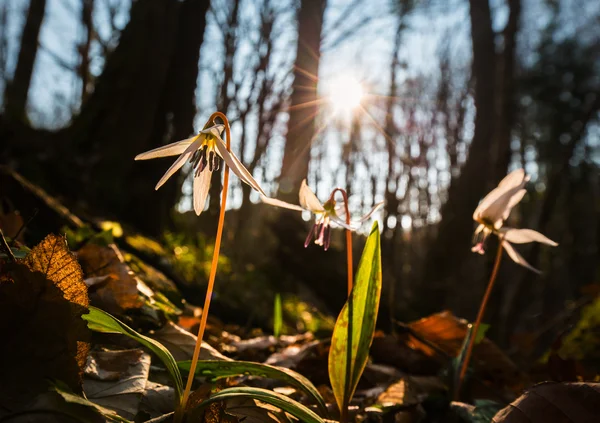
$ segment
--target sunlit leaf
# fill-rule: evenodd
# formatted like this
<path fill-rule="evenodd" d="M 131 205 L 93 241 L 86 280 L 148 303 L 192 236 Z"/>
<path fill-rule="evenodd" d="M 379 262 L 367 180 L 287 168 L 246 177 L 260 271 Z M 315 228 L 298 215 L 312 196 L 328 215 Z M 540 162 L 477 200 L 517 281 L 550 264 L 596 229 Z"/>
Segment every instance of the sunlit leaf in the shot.
<path fill-rule="evenodd" d="M 200 360 L 197 365 L 196 374 L 211 379 L 217 379 L 242 375 L 248 375 L 276 379 L 282 381 L 298 388 L 306 394 L 317 404 L 323 415 L 327 415 L 327 410 L 325 402 L 314 385 L 305 377 L 298 373 L 289 369 L 259 363 L 244 361 L 234 361 Z M 189 371 L 191 365 L 191 361 L 178 362 L 180 370 Z"/>
<path fill-rule="evenodd" d="M 270 404 L 287 412 L 297 418 L 302 422 L 307 423 L 324 423 L 324 420 L 305 406 L 281 394 L 265 389 L 249 387 L 234 387 L 222 390 L 212 395 L 207 399 L 201 402 L 198 407 L 204 408 L 216 402 L 242 398 L 249 398 L 261 401 Z"/>
<path fill-rule="evenodd" d="M 373 339 L 378 311 L 380 298 L 382 278 L 381 271 L 380 236 L 377 222 L 375 222 L 366 243 L 358 268 L 353 289 L 336 322 L 331 342 L 328 364 L 330 380 L 336 400 L 340 410 L 346 409 L 354 393 L 360 377 L 367 362 L 369 349 Z"/>
<path fill-rule="evenodd" d="M 158 356 L 165 366 L 173 379 L 178 401 L 183 393 L 183 384 L 181 376 L 175 360 L 169 351 L 161 344 L 157 341 L 140 334 L 109 314 L 97 308 L 90 306 L 90 313 L 82 316 L 88 323 L 88 327 L 92 330 L 107 333 L 119 333 L 127 336 L 137 341 L 149 349 Z"/>

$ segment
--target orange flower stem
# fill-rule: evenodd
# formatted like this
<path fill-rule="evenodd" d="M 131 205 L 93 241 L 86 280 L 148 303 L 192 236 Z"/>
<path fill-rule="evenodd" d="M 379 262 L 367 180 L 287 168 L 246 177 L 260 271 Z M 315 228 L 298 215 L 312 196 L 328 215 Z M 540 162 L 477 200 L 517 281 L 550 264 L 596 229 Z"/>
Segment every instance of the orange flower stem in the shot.
<path fill-rule="evenodd" d="M 499 242 L 494 265 L 493 270 L 480 306 L 479 311 L 471 332 L 471 336 L 468 343 L 464 360 L 461 366 L 458 380 L 454 395 L 455 400 L 459 400 L 461 387 L 473 352 L 476 337 L 487 306 L 487 304 L 494 286 L 497 276 L 502 256 L 502 237 L 499 237 Z"/>
<path fill-rule="evenodd" d="M 220 211 L 215 243 L 208 284 L 204 305 L 202 311 L 201 320 L 196 343 L 191 362 L 190 369 L 186 385 L 181 401 L 180 407 L 176 410 L 175 423 L 181 422 L 190 393 L 195 374 L 197 363 L 206 326 L 209 309 L 214 287 L 223 230 L 228 189 L 229 167 L 225 165 L 224 172 L 222 195 Z M 229 123 L 227 118 L 222 112 L 214 112 L 208 121 L 214 121 L 217 117 L 223 120 L 225 126 L 226 136 L 226 146 L 228 151 L 231 151 L 231 140 Z"/>
<path fill-rule="evenodd" d="M 346 228 L 346 237 L 347 259 L 347 289 L 348 295 L 349 297 L 353 287 L 353 264 L 352 241 L 352 234 L 350 230 Z M 346 223 L 350 226 L 350 217 L 347 192 L 341 188 L 336 188 L 332 194 L 332 198 L 336 191 L 342 194 L 344 201 L 346 216 Z"/>

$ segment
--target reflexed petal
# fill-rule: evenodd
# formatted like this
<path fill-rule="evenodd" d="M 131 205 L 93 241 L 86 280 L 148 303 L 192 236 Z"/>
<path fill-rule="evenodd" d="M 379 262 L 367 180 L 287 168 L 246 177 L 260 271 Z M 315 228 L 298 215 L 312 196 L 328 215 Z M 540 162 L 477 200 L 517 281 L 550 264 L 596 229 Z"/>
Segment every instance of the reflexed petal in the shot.
<path fill-rule="evenodd" d="M 552 246 L 557 246 L 558 244 L 544 235 L 534 230 L 528 229 L 518 229 L 506 228 L 501 231 L 505 240 L 511 243 L 524 244 L 522 243 L 538 242 Z"/>
<path fill-rule="evenodd" d="M 360 225 L 360 224 L 353 222 L 349 224 L 346 223 L 346 221 L 342 220 L 339 216 L 331 214 L 329 217 L 330 221 L 334 224 L 338 226 L 340 226 L 346 229 L 351 231 L 355 231 L 359 229 Z"/>
<path fill-rule="evenodd" d="M 314 193 L 308 186 L 305 178 L 302 182 L 299 192 L 299 201 L 301 206 L 305 209 L 310 211 L 314 213 L 319 212 L 323 212 L 324 208 L 323 206 Z"/>
<path fill-rule="evenodd" d="M 212 172 L 207 168 L 200 172 L 199 176 L 194 177 L 193 188 L 193 199 L 194 209 L 198 217 L 204 209 L 209 190 Z"/>
<path fill-rule="evenodd" d="M 244 182 L 263 195 L 266 196 L 266 194 L 252 175 L 248 170 L 233 153 L 228 151 L 226 146 L 224 142 L 219 137 L 215 143 L 219 153 L 223 158 L 231 170 Z"/>
<path fill-rule="evenodd" d="M 197 139 L 198 139 L 200 135 L 195 135 L 193 137 L 157 148 L 137 155 L 134 160 L 145 160 L 163 157 L 178 155 L 182 154 L 187 148 L 191 144 Z"/>
<path fill-rule="evenodd" d="M 274 206 L 292 210 L 299 211 L 303 211 L 302 207 L 288 203 L 284 201 L 266 196 L 261 194 L 260 197 L 261 201 L 266 204 Z"/>
<path fill-rule="evenodd" d="M 514 262 L 535 272 L 535 273 L 542 274 L 539 270 L 533 267 L 514 249 L 511 244 L 506 241 L 502 241 L 502 245 L 510 257 Z"/>
<path fill-rule="evenodd" d="M 197 140 L 188 146 L 188 147 L 178 158 L 166 172 L 156 185 L 155 190 L 157 190 L 178 170 L 183 166 L 192 155 L 195 150 L 201 145 L 201 140 Z"/>
<path fill-rule="evenodd" d="M 358 220 L 357 223 L 362 223 L 369 219 L 376 211 L 384 205 L 384 202 L 379 202 L 381 203 L 378 203 L 365 215 Z"/>

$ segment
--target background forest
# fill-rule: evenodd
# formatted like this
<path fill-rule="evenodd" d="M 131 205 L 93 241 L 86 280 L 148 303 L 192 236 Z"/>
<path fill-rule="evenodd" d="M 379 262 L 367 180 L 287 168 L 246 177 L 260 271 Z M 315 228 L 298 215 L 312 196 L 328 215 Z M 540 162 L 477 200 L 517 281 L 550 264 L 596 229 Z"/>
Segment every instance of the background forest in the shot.
<path fill-rule="evenodd" d="M 156 193 L 153 186 L 170 164 L 164 160 L 134 163 L 135 154 L 191 136 L 215 110 L 226 113 L 232 125 L 232 148 L 268 193 L 294 203 L 304 177 L 323 201 L 336 185 L 348 189 L 352 214 L 360 215 L 381 200 L 386 202 L 378 216 L 382 230 L 383 290 L 378 326 L 387 331 L 398 330 L 398 324 L 446 309 L 473 321 L 494 257 L 471 254 L 472 214 L 481 198 L 511 170 L 522 166 L 532 177 L 527 195 L 511 216 L 511 226 L 535 228 L 560 244 L 558 248 L 540 248 L 538 244 L 524 244 L 519 251 L 543 272 L 540 276 L 505 260 L 485 320 L 492 325 L 487 335 L 518 360 L 540 356 L 559 334 L 569 329 L 600 292 L 599 268 L 600 216 L 600 3 L 592 0 L 252 0 L 0 0 L 0 162 L 14 169 L 90 222 L 118 221 L 127 234 L 144 234 L 161 242 L 153 264 L 171 276 L 190 303 L 200 303 L 204 293 L 218 213 L 221 178 L 213 177 L 208 208 L 197 218 L 192 209 L 190 179 L 179 173 Z M 264 328 L 271 326 L 273 297 L 283 295 L 286 323 L 296 329 L 319 329 L 316 320 L 335 315 L 344 303 L 345 269 L 342 231 L 335 232 L 331 249 L 325 253 L 315 246 L 303 247 L 309 219 L 264 206 L 250 188 L 233 179 L 218 283 L 213 312 L 224 321 Z M 330 100 L 350 78 L 360 82 L 364 93 L 359 108 L 338 110 Z M 30 220 L 23 236 L 33 245 L 53 229 L 41 215 Z M 33 208 L 5 200 L 6 178 L 0 184 L 3 216 L 17 208 L 25 222 L 33 216 Z M 142 251 L 155 245 L 132 235 L 125 242 Z"/>

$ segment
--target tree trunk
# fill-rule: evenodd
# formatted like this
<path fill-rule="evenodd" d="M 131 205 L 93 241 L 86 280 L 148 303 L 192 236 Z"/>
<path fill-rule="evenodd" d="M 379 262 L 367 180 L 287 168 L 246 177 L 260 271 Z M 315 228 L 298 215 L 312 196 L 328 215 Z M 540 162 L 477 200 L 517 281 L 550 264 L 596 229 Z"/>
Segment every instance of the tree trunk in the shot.
<path fill-rule="evenodd" d="M 326 4 L 326 0 L 301 0 L 298 15 L 298 31 L 297 54 L 294 69 L 294 77 L 289 114 L 288 130 L 279 184 L 279 191 L 282 198 L 288 201 L 297 201 L 298 192 L 302 180 L 307 177 L 310 158 L 311 145 L 316 135 L 316 129 L 315 120 L 319 110 L 317 102 L 317 86 L 320 55 L 320 47 L 323 23 L 323 17 Z"/>
<path fill-rule="evenodd" d="M 118 219 L 150 234 L 159 234 L 170 219 L 170 214 L 180 186 L 181 174 L 174 175 L 157 193 L 153 188 L 174 159 L 133 162 L 136 154 L 191 135 L 195 108 L 195 90 L 198 71 L 199 51 L 203 38 L 208 0 L 142 0 L 133 3 L 130 21 L 122 33 L 119 44 L 109 57 L 92 93 L 71 126 L 59 132 L 34 131 L 26 127 L 1 127 L 2 132 L 10 136 L 9 157 L 17 158 L 23 173 L 46 186 L 51 193 L 58 194 L 74 201 L 81 201 L 94 210 L 94 214 Z"/>
<path fill-rule="evenodd" d="M 39 44 L 38 39 L 45 11 L 46 0 L 31 0 L 21 40 L 21 45 L 13 78 L 6 90 L 5 103 L 6 114 L 9 119 L 21 120 L 26 121 L 26 108 L 29 89 L 31 83 L 32 75 Z"/>
<path fill-rule="evenodd" d="M 475 80 L 475 92 L 474 97 L 476 109 L 474 134 L 470 147 L 467 161 L 463 167 L 460 175 L 451 185 L 448 192 L 448 199 L 441 209 L 442 219 L 436 236 L 432 239 L 424 269 L 422 287 L 424 293 L 416 298 L 423 298 L 420 310 L 425 313 L 435 312 L 446 305 L 450 287 L 459 287 L 472 286 L 466 272 L 461 272 L 466 259 L 470 254 L 471 233 L 473 229 L 472 214 L 482 196 L 485 194 L 489 177 L 490 160 L 489 156 L 490 142 L 493 138 L 495 111 L 494 107 L 496 58 L 489 2 L 480 0 L 470 0 L 470 15 L 473 55 L 472 69 Z"/>

